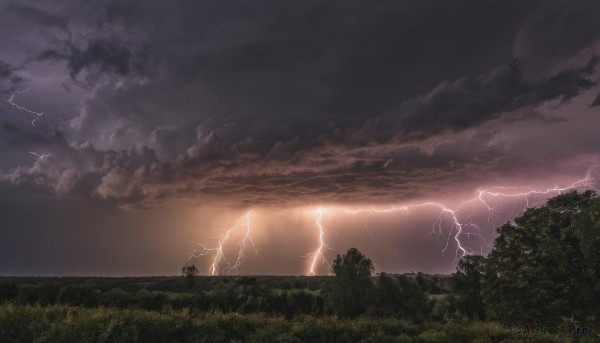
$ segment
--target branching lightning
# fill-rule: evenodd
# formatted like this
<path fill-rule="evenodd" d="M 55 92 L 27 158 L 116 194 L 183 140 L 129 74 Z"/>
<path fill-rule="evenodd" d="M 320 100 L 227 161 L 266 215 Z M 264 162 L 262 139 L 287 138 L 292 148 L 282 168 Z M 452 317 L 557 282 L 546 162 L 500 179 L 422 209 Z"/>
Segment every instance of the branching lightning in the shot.
<path fill-rule="evenodd" d="M 51 154 L 47 153 L 49 154 L 39 154 L 35 152 L 30 151 L 29 153 L 35 156 L 36 156 L 38 161 L 43 159 L 51 155 Z"/>
<path fill-rule="evenodd" d="M 319 232 L 319 244 L 316 250 L 315 250 L 308 255 L 310 263 L 309 275 L 316 275 L 316 266 L 319 259 L 325 264 L 329 267 L 331 267 L 329 263 L 323 253 L 323 249 L 329 249 L 328 245 L 325 243 L 324 236 L 325 230 L 322 222 L 324 210 L 323 208 L 318 208 L 314 210 L 315 216 L 315 225 Z"/>
<path fill-rule="evenodd" d="M 367 215 L 382 213 L 388 213 L 401 211 L 406 212 L 413 208 L 426 207 L 436 207 L 441 211 L 433 225 L 432 234 L 437 232 L 438 239 L 443 232 L 442 222 L 444 214 L 448 217 L 451 223 L 445 246 L 442 250 L 442 254 L 445 252 L 449 245 L 451 238 L 456 242 L 456 250 L 455 257 L 458 259 L 466 255 L 475 253 L 471 249 L 465 247 L 461 240 L 462 236 L 466 236 L 475 235 L 485 242 L 485 240 L 480 233 L 480 227 L 472 223 L 466 223 L 459 220 L 457 215 L 461 207 L 465 205 L 476 201 L 484 205 L 489 212 L 488 223 L 489 225 L 492 214 L 496 209 L 489 203 L 489 197 L 502 198 L 524 198 L 526 203 L 520 211 L 524 210 L 532 205 L 530 198 L 532 196 L 542 196 L 546 198 L 554 194 L 559 194 L 580 188 L 592 188 L 592 184 L 591 171 L 597 166 L 593 166 L 584 178 L 577 180 L 569 185 L 564 187 L 556 186 L 552 188 L 540 189 L 535 189 L 531 187 L 513 187 L 499 186 L 481 190 L 477 189 L 477 197 L 463 202 L 454 209 L 442 203 L 429 201 L 421 203 L 397 206 L 385 209 L 365 208 L 343 210 L 347 213 L 354 214 L 368 213 Z M 467 231 L 466 228 L 472 228 L 476 231 Z"/>
<path fill-rule="evenodd" d="M 510 216 L 505 212 L 506 220 L 510 220 L 529 207 L 538 205 L 538 202 L 551 196 L 578 189 L 594 189 L 594 179 L 590 175 L 595 166 L 584 177 L 564 186 L 556 186 L 549 188 L 526 187 L 522 186 L 512 187 L 504 186 L 476 189 L 473 197 L 462 202 L 458 201 L 452 204 L 432 200 L 403 204 L 391 207 L 367 207 L 357 208 L 342 206 L 320 206 L 312 209 L 307 213 L 315 223 L 309 227 L 314 227 L 318 244 L 314 250 L 306 255 L 306 274 L 317 275 L 321 270 L 320 266 L 326 266 L 331 270 L 331 265 L 326 256 L 327 250 L 333 250 L 326 241 L 326 228 L 323 221 L 329 213 L 341 213 L 345 215 L 364 215 L 366 229 L 370 232 L 367 221 L 371 216 L 402 212 L 407 213 L 422 208 L 435 210 L 437 215 L 432 224 L 432 230 L 428 233 L 444 240 L 441 255 L 445 254 L 452 247 L 456 247 L 454 254 L 454 261 L 471 254 L 483 254 L 488 243 L 482 230 L 494 227 L 495 223 L 490 220 L 495 213 L 499 213 L 500 205 L 492 206 L 502 198 L 509 200 L 523 199 L 515 202 L 515 209 Z M 248 249 L 252 248 L 257 256 L 258 252 L 252 238 L 251 212 L 249 211 L 216 237 L 218 243 L 213 247 L 197 244 L 198 248 L 191 253 L 189 258 L 212 255 L 212 260 L 208 271 L 209 275 L 217 275 L 224 271 L 228 273 L 237 272 L 244 262 Z M 477 225 L 469 213 L 477 208 L 488 212 L 488 224 Z M 236 245 L 237 254 L 229 259 L 226 256 L 226 247 Z M 475 236 L 481 243 L 481 247 L 474 250 L 468 246 L 473 243 L 469 239 Z M 287 215 L 287 210 L 281 210 L 275 215 Z M 41 158 L 46 155 L 35 155 Z"/>
<path fill-rule="evenodd" d="M 443 233 L 442 228 L 442 215 L 447 215 L 452 223 L 446 244 L 442 250 L 442 255 L 447 250 L 451 237 L 453 237 L 457 245 L 456 256 L 458 259 L 458 251 L 462 252 L 460 257 L 472 252 L 469 248 L 464 247 L 460 240 L 460 236 L 464 234 L 471 234 L 477 235 L 483 239 L 479 234 L 471 232 L 465 233 L 465 228 L 471 226 L 479 229 L 475 224 L 469 223 L 464 223 L 460 222 L 457 216 L 458 209 L 453 209 L 441 203 L 435 202 L 426 202 L 416 204 L 399 206 L 386 209 L 363 208 L 352 210 L 345 210 L 346 213 L 355 214 L 365 213 L 372 214 L 398 212 L 408 212 L 411 208 L 428 207 L 438 208 L 441 211 L 433 225 L 432 234 L 436 232 L 438 233 L 438 237 Z M 455 231 L 454 235 L 451 234 Z"/>
<path fill-rule="evenodd" d="M 16 95 L 21 94 L 26 92 L 31 89 L 29 88 L 26 89 L 21 91 L 15 91 L 7 100 L 8 103 L 19 110 L 27 112 L 31 114 L 35 115 L 35 117 L 31 122 L 32 126 L 36 127 L 35 122 L 43 116 L 43 112 L 37 112 L 26 108 L 22 106 L 15 103 L 14 100 Z"/>
<path fill-rule="evenodd" d="M 43 112 L 37 112 L 24 107 L 14 102 L 16 95 L 24 93 L 30 90 L 32 88 L 28 88 L 20 91 L 15 91 L 7 100 L 8 103 L 19 110 L 27 112 L 36 116 L 34 118 L 31 122 L 32 126 L 36 127 L 35 123 L 44 115 Z M 41 160 L 51 155 L 49 154 L 43 154 L 45 153 L 40 154 L 36 152 L 30 151 L 28 152 L 37 157 L 37 161 Z"/>
<path fill-rule="evenodd" d="M 526 199 L 526 208 L 531 206 L 529 197 L 535 195 L 540 195 L 545 196 L 553 194 L 558 194 L 578 188 L 583 187 L 590 187 L 593 179 L 590 176 L 591 171 L 589 171 L 584 178 L 576 181 L 570 185 L 561 188 L 557 186 L 543 190 L 536 190 L 530 187 L 495 187 L 483 190 L 478 190 L 478 198 L 472 200 L 477 200 L 486 206 L 488 210 L 492 211 L 494 210 L 485 199 L 486 196 L 493 197 L 521 197 Z M 534 202 L 533 206 L 535 206 Z"/>
<path fill-rule="evenodd" d="M 208 247 L 200 243 L 196 244 L 201 248 L 196 248 L 190 254 L 189 259 L 214 254 L 214 256 L 209 269 L 209 275 L 218 275 L 220 271 L 220 265 L 222 261 L 226 261 L 227 265 L 226 269 L 228 272 L 237 271 L 245 259 L 245 252 L 249 245 L 251 246 L 257 256 L 258 255 L 258 251 L 255 246 L 251 234 L 250 210 L 243 217 L 237 220 L 235 224 L 227 229 L 222 233 L 217 236 L 217 245 L 214 247 Z M 244 235 L 237 243 L 239 248 L 235 262 L 232 265 L 227 259 L 225 253 L 225 248 L 233 233 L 237 228 L 242 228 L 244 231 Z"/>
<path fill-rule="evenodd" d="M 243 262 L 245 258 L 245 251 L 248 244 L 250 244 L 256 255 L 258 254 L 251 235 L 251 231 L 250 212 L 247 212 L 244 219 L 241 224 L 245 230 L 243 238 L 238 242 L 239 248 L 237 257 L 232 269 L 233 270 L 237 271 L 237 269 Z"/>

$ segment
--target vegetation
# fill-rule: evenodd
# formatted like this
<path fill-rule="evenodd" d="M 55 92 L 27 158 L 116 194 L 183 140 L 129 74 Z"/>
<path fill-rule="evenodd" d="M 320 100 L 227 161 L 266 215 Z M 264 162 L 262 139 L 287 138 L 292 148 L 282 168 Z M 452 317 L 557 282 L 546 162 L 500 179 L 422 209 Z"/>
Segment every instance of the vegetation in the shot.
<path fill-rule="evenodd" d="M 2 305 L 0 309 L 0 340 L 10 342 L 63 342 L 67 343 L 104 342 L 281 342 L 472 342 L 517 342 L 526 341 L 521 337 L 512 336 L 509 330 L 499 324 L 486 322 L 437 323 L 433 322 L 416 323 L 393 318 L 372 318 L 342 319 L 331 316 L 301 316 L 291 320 L 259 314 L 192 313 L 187 310 L 173 311 L 162 313 L 141 310 L 98 308 L 92 309 L 64 306 L 36 306 Z M 577 337 L 559 337 L 549 334 L 540 334 L 526 339 L 530 342 L 575 342 Z"/>
<path fill-rule="evenodd" d="M 573 192 L 550 199 L 545 206 L 529 209 L 512 224 L 508 223 L 499 228 L 494 248 L 487 258 L 467 259 L 471 271 L 472 292 L 479 286 L 486 312 L 490 318 L 508 323 L 512 321 L 557 323 L 567 319 L 578 323 L 597 324 L 599 319 L 597 311 L 600 307 L 600 274 L 597 269 L 598 247 L 600 228 L 597 211 L 600 201 L 592 191 L 582 193 Z"/>
<path fill-rule="evenodd" d="M 213 277 L 199 276 L 195 266 L 183 267 L 181 277 L 135 278 L 0 278 L 0 341 L 21 342 L 231 342 L 244 341 L 267 342 L 508 342 L 519 341 L 542 342 L 599 342 L 600 274 L 600 200 L 593 192 L 572 192 L 552 198 L 542 207 L 529 209 L 513 223 L 507 223 L 500 228 L 491 253 L 487 256 L 465 256 L 459 263 L 456 273 L 450 276 L 417 274 L 394 275 L 383 273 L 375 276 L 372 262 L 355 248 L 337 256 L 332 266 L 332 276 L 293 276 Z M 564 331 L 571 326 L 586 330 L 570 336 Z"/>
<path fill-rule="evenodd" d="M 355 248 L 351 248 L 345 255 L 338 255 L 334 261 L 332 269 L 335 276 L 326 291 L 326 297 L 333 312 L 342 317 L 350 317 L 352 318 L 364 313 L 370 302 L 369 295 L 373 287 L 371 276 L 374 271 L 374 267 L 370 259 L 367 258 Z"/>

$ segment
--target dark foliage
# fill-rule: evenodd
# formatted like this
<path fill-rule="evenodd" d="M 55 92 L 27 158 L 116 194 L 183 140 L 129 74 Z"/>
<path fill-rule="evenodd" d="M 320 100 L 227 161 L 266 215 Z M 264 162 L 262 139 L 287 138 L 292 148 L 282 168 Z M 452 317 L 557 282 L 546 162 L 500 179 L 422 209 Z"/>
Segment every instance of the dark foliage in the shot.
<path fill-rule="evenodd" d="M 373 286 L 371 279 L 371 275 L 374 271 L 374 267 L 370 259 L 367 258 L 355 248 L 351 248 L 343 256 L 338 254 L 333 263 L 332 269 L 335 276 L 327 289 L 327 301 L 333 312 L 339 316 L 346 317 L 355 317 L 364 313 L 369 304 L 368 296 Z"/>

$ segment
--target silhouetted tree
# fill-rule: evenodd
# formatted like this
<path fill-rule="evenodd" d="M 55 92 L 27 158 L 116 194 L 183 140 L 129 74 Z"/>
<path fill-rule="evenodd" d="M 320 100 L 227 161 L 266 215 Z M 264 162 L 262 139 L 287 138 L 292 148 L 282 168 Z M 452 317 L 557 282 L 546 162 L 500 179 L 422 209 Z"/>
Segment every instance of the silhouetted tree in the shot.
<path fill-rule="evenodd" d="M 193 287 L 195 284 L 196 278 L 195 278 L 199 273 L 198 269 L 194 266 L 196 265 L 192 265 L 190 266 L 186 266 L 182 267 L 182 274 L 184 277 L 186 281 L 187 287 Z"/>
<path fill-rule="evenodd" d="M 374 271 L 374 267 L 371 261 L 359 251 L 355 248 L 350 248 L 345 255 L 337 255 L 332 267 L 332 270 L 335 276 L 328 286 L 326 291 L 328 304 L 338 316 L 345 317 L 355 317 L 364 313 L 368 303 L 367 297 L 373 285 L 370 277 Z"/>
<path fill-rule="evenodd" d="M 196 265 L 192 265 L 190 266 L 186 266 L 182 267 L 182 276 L 186 277 L 187 278 L 193 278 L 193 277 L 198 275 L 199 273 L 198 269 L 194 266 Z"/>
<path fill-rule="evenodd" d="M 528 209 L 524 214 L 515 219 L 515 224 L 507 223 L 498 230 L 499 234 L 494 243 L 494 248 L 485 260 L 481 291 L 486 308 L 486 313 L 492 318 L 508 322 L 519 321 L 534 321 L 557 322 L 563 317 L 570 317 L 582 322 L 593 320 L 593 314 L 599 307 L 597 294 L 600 289 L 597 275 L 593 272 L 594 266 L 593 258 L 597 258 L 600 233 L 600 227 L 598 220 L 600 209 L 599 201 L 591 191 L 580 193 L 574 191 L 548 200 L 547 204 L 541 207 Z"/>
<path fill-rule="evenodd" d="M 481 275 L 483 271 L 485 260 L 483 256 L 470 255 L 462 258 L 459 262 L 456 273 L 450 279 L 450 287 L 452 292 L 454 304 L 458 311 L 472 320 L 485 320 L 485 310 L 481 294 Z"/>

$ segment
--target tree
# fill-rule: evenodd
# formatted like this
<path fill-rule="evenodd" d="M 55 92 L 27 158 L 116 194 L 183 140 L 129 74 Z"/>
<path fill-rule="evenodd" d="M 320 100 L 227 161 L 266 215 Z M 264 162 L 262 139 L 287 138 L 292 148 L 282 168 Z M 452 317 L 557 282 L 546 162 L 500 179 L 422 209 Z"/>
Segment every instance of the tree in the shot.
<path fill-rule="evenodd" d="M 182 267 L 182 275 L 185 278 L 187 286 L 190 287 L 194 286 L 196 281 L 196 277 L 199 273 L 198 269 L 194 266 L 196 265 L 192 265 L 190 266 L 186 266 Z"/>
<path fill-rule="evenodd" d="M 378 278 L 371 298 L 372 302 L 368 312 L 372 315 L 389 317 L 392 316 L 407 320 L 422 320 L 429 310 L 429 306 L 427 302 L 427 298 L 423 290 L 419 285 L 418 281 L 412 278 L 405 276 L 399 276 L 394 278 L 385 273 L 381 273 Z"/>
<path fill-rule="evenodd" d="M 598 202 L 594 192 L 589 191 L 580 193 L 574 191 L 548 200 L 547 204 L 541 207 L 528 209 L 525 213 L 516 219 L 514 224 L 508 223 L 502 226 L 494 243 L 494 248 L 484 262 L 481 291 L 487 314 L 492 318 L 507 322 L 522 321 L 533 321 L 558 322 L 564 317 L 569 317 L 582 322 L 589 320 L 596 304 L 591 304 L 590 300 L 597 301 L 597 297 L 591 298 L 594 291 L 590 288 L 597 283 L 597 278 L 591 270 L 594 266 L 586 256 L 586 249 L 594 249 L 598 236 L 599 224 L 594 230 L 593 219 L 583 220 L 591 205 Z"/>
<path fill-rule="evenodd" d="M 485 320 L 485 310 L 483 301 L 481 295 L 481 276 L 484 266 L 485 259 L 483 256 L 467 255 L 460 260 L 457 268 L 457 272 L 450 278 L 450 287 L 454 296 L 455 305 L 462 314 L 466 315 L 470 319 Z"/>
<path fill-rule="evenodd" d="M 595 322 L 600 325 L 600 317 L 597 313 L 597 309 L 600 308 L 600 198 L 596 198 L 594 202 L 583 211 L 577 218 L 574 224 L 576 233 L 580 240 L 581 253 L 583 256 L 583 260 L 585 271 L 584 273 L 590 282 L 581 289 L 582 297 L 587 301 L 583 305 L 587 307 L 588 313 L 596 313 L 588 316 L 589 322 Z"/>
<path fill-rule="evenodd" d="M 187 278 L 193 278 L 193 277 L 198 275 L 199 273 L 198 269 L 194 266 L 196 265 L 192 265 L 190 266 L 186 266 L 182 267 L 182 276 L 186 277 Z"/>
<path fill-rule="evenodd" d="M 332 267 L 332 271 L 335 276 L 328 286 L 326 291 L 328 304 L 338 316 L 345 317 L 355 317 L 365 312 L 368 302 L 367 298 L 373 285 L 370 278 L 374 270 L 373 262 L 355 248 L 350 248 L 345 255 L 337 255 Z"/>

